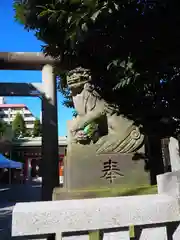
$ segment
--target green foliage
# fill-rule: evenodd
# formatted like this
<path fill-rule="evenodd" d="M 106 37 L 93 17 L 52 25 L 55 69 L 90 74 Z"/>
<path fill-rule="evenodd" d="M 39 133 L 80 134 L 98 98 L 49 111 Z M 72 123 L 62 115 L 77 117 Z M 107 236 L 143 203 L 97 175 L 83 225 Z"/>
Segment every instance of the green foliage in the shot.
<path fill-rule="evenodd" d="M 117 105 L 122 113 L 138 122 L 143 124 L 145 132 L 150 130 L 156 132 L 163 128 L 163 134 L 169 134 L 164 130 L 171 128 L 170 132 L 174 132 L 174 125 L 170 124 L 172 117 L 180 119 L 180 96 L 179 92 L 180 86 L 179 76 L 180 70 L 180 36 L 179 32 L 180 22 L 180 2 L 176 0 L 149 1 L 129 0 L 125 1 L 113 0 L 106 0 L 102 1 L 94 0 L 88 0 L 84 1 L 76 0 L 65 0 L 61 1 L 57 0 L 14 0 L 15 4 L 16 18 L 23 23 L 26 29 L 35 31 L 36 37 L 44 42 L 43 51 L 48 54 L 60 60 L 60 66 L 57 66 L 58 71 L 62 71 L 59 87 L 67 100 L 65 104 L 72 108 L 72 102 L 65 76 L 66 71 L 79 66 L 90 69 L 92 74 L 92 81 L 102 97 L 110 103 Z M 167 118 L 168 122 L 169 128 L 165 127 L 161 122 L 162 118 Z"/>
<path fill-rule="evenodd" d="M 28 129 L 27 128 L 25 135 L 25 137 L 32 137 L 32 130 Z"/>
<path fill-rule="evenodd" d="M 17 137 L 22 137 L 26 136 L 26 127 L 25 122 L 23 116 L 19 113 L 17 113 L 15 118 L 14 119 L 12 123 L 12 129 L 14 133 L 14 136 Z"/>
<path fill-rule="evenodd" d="M 2 121 L 0 121 L 0 136 L 1 136 L 5 133 L 8 126 L 8 124 L 6 122 Z"/>
<path fill-rule="evenodd" d="M 16 17 L 15 15 L 16 22 L 17 20 L 20 24 L 24 24 L 25 20 L 23 13 L 24 15 L 24 4 L 21 4 L 20 0 L 18 3 L 18 1 L 16 2 L 15 0 L 14 5 L 15 10 L 16 8 Z"/>
<path fill-rule="evenodd" d="M 67 71 L 59 71 L 56 67 L 56 73 L 58 77 L 57 76 L 58 84 L 58 89 L 62 94 L 64 97 L 63 105 L 69 108 L 73 108 L 74 107 L 73 104 L 70 90 L 67 85 L 66 72 Z"/>
<path fill-rule="evenodd" d="M 32 132 L 33 137 L 37 137 L 41 136 L 41 124 L 39 119 L 36 119 L 34 123 L 33 134 Z"/>

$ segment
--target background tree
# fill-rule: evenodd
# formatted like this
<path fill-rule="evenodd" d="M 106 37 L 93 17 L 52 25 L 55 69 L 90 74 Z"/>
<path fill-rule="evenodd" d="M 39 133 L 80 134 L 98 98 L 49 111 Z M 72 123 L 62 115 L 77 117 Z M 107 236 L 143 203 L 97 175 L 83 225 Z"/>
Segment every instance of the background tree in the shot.
<path fill-rule="evenodd" d="M 25 137 L 32 137 L 32 130 L 28 129 L 26 129 Z"/>
<path fill-rule="evenodd" d="M 32 133 L 33 137 L 37 137 L 41 136 L 41 124 L 39 119 L 36 119 L 34 123 L 33 133 L 32 131 Z"/>
<path fill-rule="evenodd" d="M 17 113 L 12 123 L 12 129 L 14 133 L 14 136 L 17 137 L 22 137 L 26 136 L 26 127 L 25 122 L 23 116 L 19 113 Z"/>
<path fill-rule="evenodd" d="M 0 136 L 1 136 L 5 133 L 8 126 L 9 125 L 5 122 L 1 120 L 0 123 Z"/>
<path fill-rule="evenodd" d="M 106 101 L 119 107 L 121 113 L 143 125 L 144 131 L 147 133 L 151 132 L 162 135 L 170 135 L 176 132 L 176 124 L 179 124 L 180 114 L 179 110 L 180 104 L 180 83 L 179 78 L 180 74 L 180 34 L 179 30 L 180 24 L 180 2 L 176 0 L 148 1 L 131 0 L 127 1 L 109 0 L 104 1 L 92 0 L 83 1 L 77 0 L 52 1 L 32 0 L 15 0 L 16 19 L 23 23 L 27 30 L 34 30 L 38 39 L 44 41 L 43 51 L 51 56 L 60 60 L 61 67 L 57 66 L 57 74 L 59 71 L 60 87 L 61 91 L 67 99 L 64 104 L 72 108 L 72 103 L 70 93 L 66 81 L 66 71 L 79 66 L 90 69 L 92 74 L 92 82 L 95 86 L 97 90 Z"/>

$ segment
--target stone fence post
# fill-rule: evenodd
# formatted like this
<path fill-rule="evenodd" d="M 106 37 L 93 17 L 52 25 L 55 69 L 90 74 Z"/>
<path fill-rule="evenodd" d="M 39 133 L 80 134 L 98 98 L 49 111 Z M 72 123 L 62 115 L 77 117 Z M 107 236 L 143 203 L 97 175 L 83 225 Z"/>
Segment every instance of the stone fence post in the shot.
<path fill-rule="evenodd" d="M 160 194 L 164 194 L 180 198 L 180 170 L 178 171 L 170 172 L 162 174 L 157 176 L 157 181 L 158 193 Z"/>

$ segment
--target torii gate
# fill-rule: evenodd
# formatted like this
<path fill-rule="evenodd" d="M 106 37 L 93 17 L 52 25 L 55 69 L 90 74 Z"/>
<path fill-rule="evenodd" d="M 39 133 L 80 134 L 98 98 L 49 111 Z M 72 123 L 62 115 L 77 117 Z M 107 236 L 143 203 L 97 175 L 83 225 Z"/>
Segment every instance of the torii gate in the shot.
<path fill-rule="evenodd" d="M 31 53 L 27 52 L 0 52 L 0 70 L 42 70 L 42 83 L 0 83 L 0 96 L 29 96 L 34 97 L 41 96 L 42 102 L 42 200 L 45 201 L 52 200 L 52 196 L 53 188 L 59 186 L 58 159 L 58 136 L 57 113 L 57 90 L 56 77 L 53 71 L 53 66 L 57 61 L 38 52 Z"/>

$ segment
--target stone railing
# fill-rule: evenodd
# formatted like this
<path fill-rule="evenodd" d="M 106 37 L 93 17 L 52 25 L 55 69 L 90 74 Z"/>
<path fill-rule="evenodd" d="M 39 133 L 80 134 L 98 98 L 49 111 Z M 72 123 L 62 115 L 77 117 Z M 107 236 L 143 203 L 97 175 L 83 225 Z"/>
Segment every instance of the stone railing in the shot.
<path fill-rule="evenodd" d="M 179 200 L 180 192 L 180 172 L 175 172 L 171 173 L 168 173 L 158 176 L 158 194 L 151 195 L 124 197 L 102 198 L 79 200 L 68 200 L 48 202 L 42 202 L 20 203 L 16 204 L 13 212 L 12 225 L 12 237 L 27 236 L 27 239 L 43 239 L 52 234 L 56 235 L 56 239 L 79 240 L 84 240 L 88 239 L 95 240 L 127 240 L 131 239 L 148 240 L 166 240 L 170 239 L 175 240 L 180 240 L 180 204 Z M 134 226 L 133 231 L 129 232 L 130 226 Z"/>

